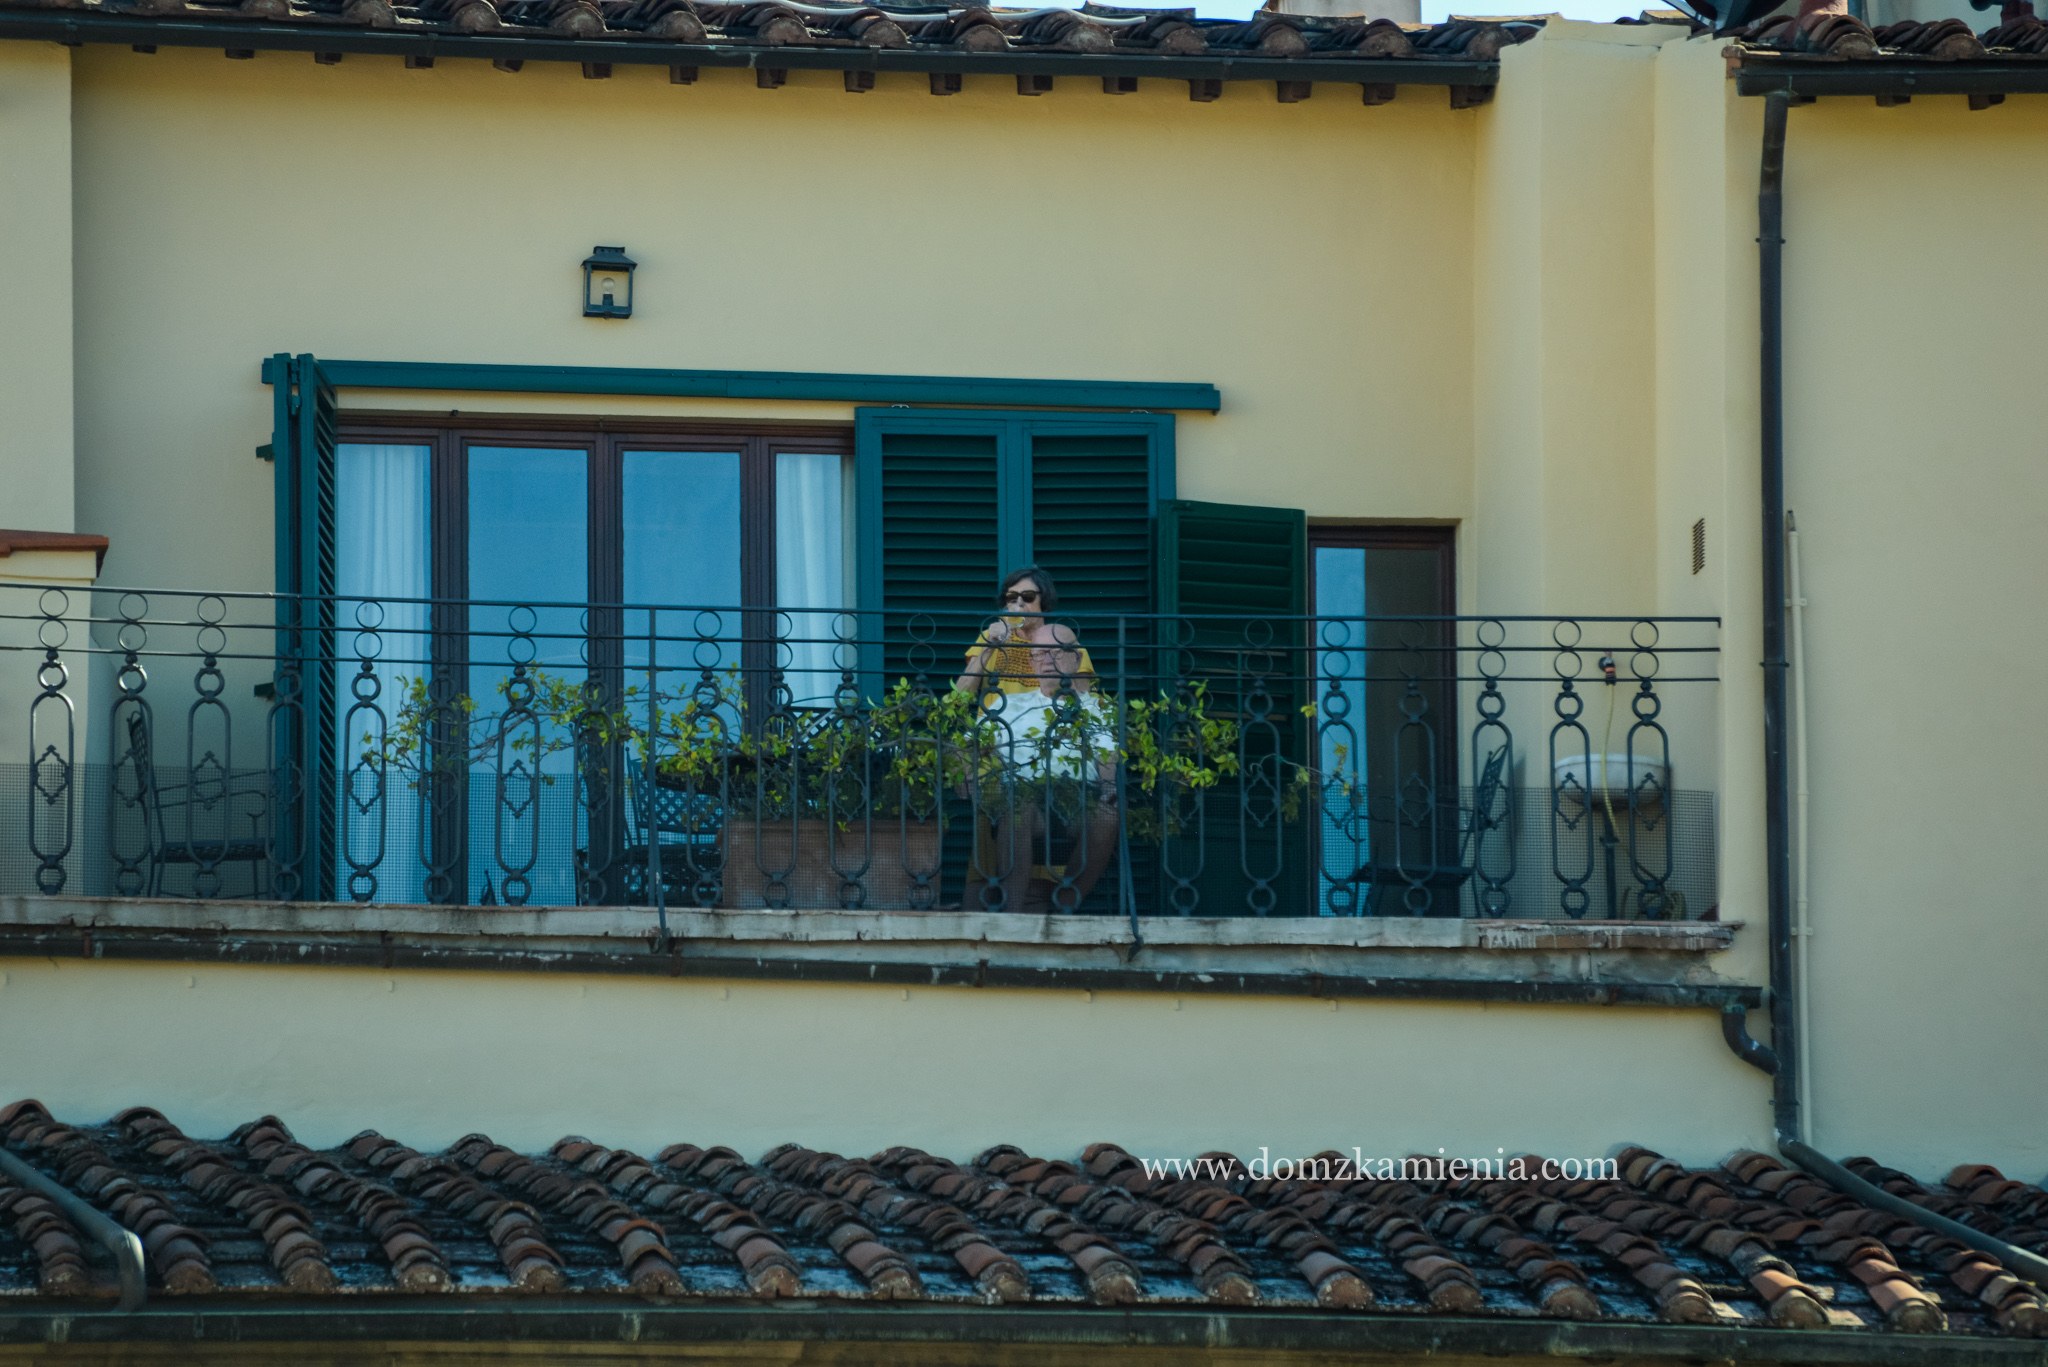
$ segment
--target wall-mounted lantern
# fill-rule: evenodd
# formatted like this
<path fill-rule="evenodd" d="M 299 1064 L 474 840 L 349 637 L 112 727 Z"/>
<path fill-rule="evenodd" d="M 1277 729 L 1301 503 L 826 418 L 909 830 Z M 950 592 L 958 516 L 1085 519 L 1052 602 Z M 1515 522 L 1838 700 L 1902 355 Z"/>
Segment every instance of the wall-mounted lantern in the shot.
<path fill-rule="evenodd" d="M 631 316 L 633 305 L 633 273 L 637 264 L 626 255 L 623 247 L 597 245 L 583 263 L 585 288 L 584 313 L 585 317 L 625 318 Z"/>

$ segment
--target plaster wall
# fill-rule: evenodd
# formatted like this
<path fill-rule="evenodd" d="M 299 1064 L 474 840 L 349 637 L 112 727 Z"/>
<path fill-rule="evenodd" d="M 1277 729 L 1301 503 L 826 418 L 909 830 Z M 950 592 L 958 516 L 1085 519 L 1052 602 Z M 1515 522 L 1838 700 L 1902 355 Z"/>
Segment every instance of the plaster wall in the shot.
<path fill-rule="evenodd" d="M 107 582 L 269 588 L 270 468 L 252 458 L 271 425 L 257 361 L 278 349 L 342 358 L 1212 381 L 1224 391 L 1224 414 L 1181 419 L 1179 486 L 1184 497 L 1302 507 L 1319 516 L 1461 519 L 1470 505 L 1471 149 L 1475 115 L 1446 110 L 1442 92 L 1411 92 L 1373 109 L 1331 87 L 1304 104 L 1278 105 L 1268 87 L 1232 84 L 1216 104 L 1190 105 L 1183 83 L 1159 81 L 1117 99 L 1080 80 L 1027 100 L 994 79 L 935 100 L 919 79 L 886 77 L 872 94 L 846 95 L 835 73 L 794 72 L 782 90 L 757 90 L 750 73 L 707 70 L 694 86 L 670 86 L 663 70 L 624 67 L 600 83 L 563 64 L 533 63 L 515 77 L 463 60 L 411 72 L 393 58 L 319 67 L 300 54 L 224 63 L 216 52 L 85 49 L 76 60 L 82 522 L 113 537 Z M 640 262 L 635 318 L 625 323 L 581 318 L 579 263 L 594 242 L 624 243 Z M 762 406 L 412 395 L 404 406 L 702 415 L 762 414 Z M 772 417 L 844 417 L 830 406 L 776 405 Z"/>
<path fill-rule="evenodd" d="M 1766 922 L 1761 688 L 1755 663 L 1761 657 L 1755 206 L 1760 119 L 1758 104 L 1733 95 L 1716 39 L 1673 40 L 1659 49 L 1648 105 L 1653 114 L 1655 159 L 1646 187 L 1652 197 L 1654 336 L 1654 590 L 1659 613 L 1720 618 L 1720 671 L 1712 723 L 1686 732 L 1689 766 L 1705 766 L 1716 792 L 1719 914 L 1763 928 Z M 1768 977 L 1767 944 L 1761 933 L 1748 937 L 1737 950 L 1754 982 Z M 1704 520 L 1704 563 L 1696 575 L 1692 568 L 1692 525 Z M 1763 1035 L 1762 1012 L 1751 1023 Z"/>
<path fill-rule="evenodd" d="M 1659 600 L 1660 568 L 1684 543 L 1669 534 L 1661 512 L 1657 451 L 1664 316 L 1657 290 L 1657 187 L 1663 133 L 1656 99 L 1661 52 L 1679 45 L 1683 30 L 1667 25 L 1623 26 L 1553 21 L 1533 40 L 1504 52 L 1500 93 L 1483 111 L 1475 167 L 1475 498 L 1464 541 L 1471 549 L 1470 611 L 1621 617 L 1620 621 L 1582 621 L 1556 638 L 1578 652 L 1551 651 L 1548 626 L 1526 631 L 1526 643 L 1545 648 L 1513 657 L 1514 673 L 1537 680 L 1509 687 L 1509 709 L 1521 731 L 1524 786 L 1547 786 L 1548 732 L 1561 715 L 1552 669 L 1576 667 L 1591 675 L 1603 651 L 1613 651 L 1622 684 L 1612 690 L 1589 685 L 1582 694 L 1586 739 L 1560 734 L 1559 753 L 1625 753 L 1631 743 L 1635 668 L 1650 663 L 1634 646 L 1648 642 L 1673 650 L 1657 664 L 1673 786 L 1686 792 L 1714 792 L 1720 779 L 1720 695 L 1711 654 L 1677 653 L 1720 643 L 1711 623 L 1672 628 L 1655 637 L 1630 617 L 1661 612 L 1714 613 Z M 1664 753 L 1664 742 L 1644 731 L 1634 741 L 1643 758 Z M 1736 951 L 1746 970 L 1764 967 L 1747 942 Z M 1730 903 L 1723 889 L 1720 914 L 1734 920 L 1750 913 Z"/>
<path fill-rule="evenodd" d="M 1654 611 L 1655 522 L 1653 225 L 1651 100 L 1658 49 L 1683 31 L 1663 24 L 1633 28 L 1555 20 L 1530 41 L 1503 52 L 1500 93 L 1482 112 L 1476 163 L 1476 468 L 1479 474 L 1471 539 L 1478 543 L 1479 610 L 1628 614 Z"/>
<path fill-rule="evenodd" d="M 191 1133 L 214 1135 L 269 1111 L 311 1144 L 337 1144 L 370 1125 L 426 1149 L 479 1129 L 514 1147 L 539 1148 L 570 1132 L 652 1153 L 669 1142 L 726 1143 L 752 1156 L 785 1139 L 857 1154 L 904 1142 L 963 1160 L 999 1141 L 1066 1158 L 1101 1138 L 1149 1155 L 1192 1155 L 1213 1148 L 1295 1155 L 1360 1146 L 1368 1156 L 1429 1152 L 1494 1157 L 1497 1148 L 1595 1158 L 1623 1139 L 1648 1144 L 1688 1162 L 1708 1162 L 1766 1137 L 1765 1080 L 1726 1051 L 1712 1012 L 1200 997 L 1147 993 L 872 987 L 416 970 L 301 969 L 0 959 L 0 1038 L 37 1041 L 0 1064 L 0 1094 L 37 1097 L 63 1117 L 100 1118 L 132 1104 L 156 1104 Z"/>
<path fill-rule="evenodd" d="M 1787 147 L 1786 302 L 1788 503 L 1798 518 L 1805 580 L 1811 768 L 1814 1142 L 1833 1152 L 1885 1151 L 1913 1164 L 1972 1148 L 2033 1181 L 2048 1167 L 2048 1099 L 2012 1060 L 2048 1034 L 2048 921 L 2040 915 L 2037 866 L 2048 734 L 2031 721 L 2048 646 L 2037 626 L 2048 585 L 2041 530 L 2048 522 L 2048 445 L 2020 359 L 2048 350 L 2048 279 L 2013 266 L 2012 248 L 2048 216 L 2048 97 L 2020 97 L 1975 114 L 1959 96 L 1880 111 L 1866 101 L 1829 101 L 1792 111 Z"/>
<path fill-rule="evenodd" d="M 72 51 L 57 45 L 0 43 L 0 416 L 0 525 L 19 529 L 73 531 Z"/>

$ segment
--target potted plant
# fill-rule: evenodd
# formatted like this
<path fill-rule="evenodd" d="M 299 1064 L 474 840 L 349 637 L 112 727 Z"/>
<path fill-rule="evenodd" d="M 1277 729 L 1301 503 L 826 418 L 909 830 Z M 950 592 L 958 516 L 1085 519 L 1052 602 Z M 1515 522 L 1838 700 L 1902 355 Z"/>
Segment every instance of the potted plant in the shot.
<path fill-rule="evenodd" d="M 720 907 L 825 907 L 930 910 L 940 905 L 945 830 L 958 818 L 949 797 L 988 767 L 996 732 L 968 693 L 916 689 L 905 679 L 875 704 L 851 700 L 815 713 L 778 708 L 749 725 L 748 703 L 740 689 L 720 690 L 716 698 L 693 698 L 661 718 L 656 767 L 662 781 L 717 799 L 724 812 Z"/>

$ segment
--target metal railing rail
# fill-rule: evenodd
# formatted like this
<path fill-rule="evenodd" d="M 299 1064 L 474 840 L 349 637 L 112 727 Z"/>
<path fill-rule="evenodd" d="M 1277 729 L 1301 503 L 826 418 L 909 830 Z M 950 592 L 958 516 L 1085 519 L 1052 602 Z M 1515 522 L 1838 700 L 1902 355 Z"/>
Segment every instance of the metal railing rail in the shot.
<path fill-rule="evenodd" d="M 665 932 L 669 906 L 950 907 L 1156 915 L 1536 915 L 1689 918 L 1713 905 L 1713 785 L 1676 785 L 1674 774 L 1711 772 L 1720 626 L 1712 617 L 1282 617 L 1060 613 L 1056 621 L 1089 658 L 1004 654 L 1006 677 L 973 694 L 954 687 L 987 614 L 342 597 L 0 585 L 0 741 L 12 712 L 26 762 L 0 813 L 25 839 L 0 843 L 0 878 L 40 892 L 447 903 L 650 905 Z"/>

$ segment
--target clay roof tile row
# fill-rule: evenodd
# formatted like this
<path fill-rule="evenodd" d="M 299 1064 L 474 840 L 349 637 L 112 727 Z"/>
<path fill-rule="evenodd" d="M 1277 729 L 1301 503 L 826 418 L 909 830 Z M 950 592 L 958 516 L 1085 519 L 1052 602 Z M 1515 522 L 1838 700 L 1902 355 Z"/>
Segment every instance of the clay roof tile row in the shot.
<path fill-rule="evenodd" d="M 2048 59 L 2048 25 L 2034 14 L 2030 0 L 2008 0 L 2000 22 L 1979 34 L 1961 19 L 1906 20 L 1872 27 L 1860 18 L 1825 7 L 1808 7 L 1805 13 L 1767 17 L 1735 33 L 1735 55 L 1823 58 L 1830 60 L 1893 60 L 1966 62 L 1989 59 Z"/>
<path fill-rule="evenodd" d="M 1071 1162 L 997 1145 L 965 1163 L 903 1145 L 860 1159 L 789 1143 L 752 1162 L 729 1148 L 671 1144 L 653 1161 L 576 1136 L 529 1155 L 473 1133 L 432 1154 L 367 1130 L 337 1149 L 311 1149 L 265 1116 L 216 1141 L 190 1139 L 157 1109 L 131 1108 L 105 1124 L 65 1125 L 33 1101 L 0 1108 L 0 1142 L 142 1238 L 157 1288 L 218 1300 L 289 1289 L 310 1305 L 331 1294 L 396 1297 L 535 1292 L 768 1300 L 783 1297 L 1321 1308 L 1355 1314 L 1455 1314 L 1799 1330 L 1823 1327 L 2048 1338 L 2048 1305 L 2038 1289 L 1981 1252 L 1852 1198 L 1763 1154 L 1737 1153 L 1720 1168 L 1690 1168 L 1641 1147 L 1618 1150 L 1613 1178 L 1517 1180 L 1501 1175 L 1359 1174 L 1331 1152 L 1276 1178 L 1219 1153 L 1190 1170 L 1148 1164 L 1116 1144 L 1092 1144 Z M 0 1305 L 112 1295 L 115 1278 L 96 1244 L 46 1195 L 0 1180 Z M 1940 1185 L 1857 1159 L 1858 1171 L 1891 1191 L 2004 1236 L 2038 1240 L 2048 1192 L 1980 1165 L 1958 1168 Z"/>
<path fill-rule="evenodd" d="M 66 10 L 150 19 L 250 21 L 309 29 L 370 29 L 744 47 L 950 50 L 968 54 L 1011 51 L 1182 57 L 1211 52 L 1289 58 L 1495 59 L 1503 48 L 1533 37 L 1541 20 L 1456 19 L 1432 25 L 1400 25 L 1386 19 L 1328 18 L 1260 11 L 1243 20 L 1199 18 L 1192 9 L 1135 9 L 1085 3 L 1080 9 L 913 3 L 896 6 L 780 0 L 0 0 L 0 6 Z"/>

